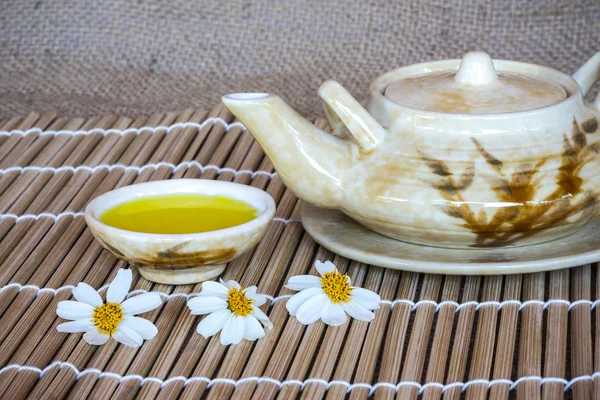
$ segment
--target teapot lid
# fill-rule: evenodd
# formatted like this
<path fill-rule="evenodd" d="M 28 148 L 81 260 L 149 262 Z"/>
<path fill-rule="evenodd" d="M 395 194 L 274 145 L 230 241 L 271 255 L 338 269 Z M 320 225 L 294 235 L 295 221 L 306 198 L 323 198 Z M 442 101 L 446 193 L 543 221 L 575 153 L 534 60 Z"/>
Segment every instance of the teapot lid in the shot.
<path fill-rule="evenodd" d="M 488 114 L 524 111 L 540 108 L 558 103 L 567 97 L 567 91 L 559 84 L 531 76 L 514 74 L 507 72 L 497 72 L 490 56 L 482 52 L 470 52 L 464 56 L 457 71 L 435 72 L 419 76 L 397 80 L 386 87 L 384 94 L 387 98 L 399 104 L 423 110 L 450 113 L 473 114 Z"/>

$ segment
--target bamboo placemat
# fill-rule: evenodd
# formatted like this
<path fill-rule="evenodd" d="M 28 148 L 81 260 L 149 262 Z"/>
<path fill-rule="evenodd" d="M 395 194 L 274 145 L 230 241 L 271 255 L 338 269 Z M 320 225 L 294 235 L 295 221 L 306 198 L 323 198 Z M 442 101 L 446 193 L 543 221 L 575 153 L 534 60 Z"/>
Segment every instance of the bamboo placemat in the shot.
<path fill-rule="evenodd" d="M 0 398 L 7 399 L 27 398 L 209 398 L 263 399 L 314 398 L 340 399 L 437 398 L 600 398 L 600 329 L 598 264 L 544 273 L 506 276 L 445 276 L 388 270 L 351 261 L 321 248 L 305 233 L 299 221 L 299 202 L 281 183 L 259 145 L 220 103 L 209 111 L 189 110 L 134 119 L 112 116 L 85 119 L 33 114 L 0 122 Z M 276 217 L 258 247 L 230 264 L 222 277 L 239 281 L 243 286 L 258 285 L 260 292 L 273 296 L 273 302 L 263 307 L 275 326 L 261 340 L 224 348 L 216 337 L 205 340 L 194 331 L 200 318 L 189 313 L 185 305 L 188 295 L 199 292 L 202 285 L 170 286 L 150 283 L 134 272 L 133 290 L 161 292 L 166 301 L 162 307 L 144 315 L 156 324 L 160 334 L 137 350 L 110 342 L 100 348 L 86 344 L 79 334 L 57 333 L 56 303 L 71 297 L 71 290 L 80 280 L 104 289 L 119 269 L 129 267 L 103 250 L 87 229 L 81 212 L 89 200 L 116 187 L 144 181 L 185 177 L 234 181 L 262 188 L 271 194 L 278 205 Z M 331 260 L 358 285 L 378 292 L 384 301 L 372 323 L 354 321 L 339 327 L 328 327 L 319 322 L 306 327 L 288 315 L 285 304 L 291 292 L 282 286 L 291 275 L 313 273 L 315 260 Z"/>

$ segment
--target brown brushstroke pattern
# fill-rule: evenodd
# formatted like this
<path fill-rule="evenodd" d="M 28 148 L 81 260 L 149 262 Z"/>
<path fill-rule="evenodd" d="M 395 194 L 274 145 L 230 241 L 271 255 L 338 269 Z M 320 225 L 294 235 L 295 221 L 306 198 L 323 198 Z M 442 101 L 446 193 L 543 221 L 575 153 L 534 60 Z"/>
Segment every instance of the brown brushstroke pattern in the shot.
<path fill-rule="evenodd" d="M 598 130 L 598 121 L 596 118 L 592 118 L 582 123 L 582 128 L 584 132 L 589 133 L 587 134 L 593 133 Z"/>
<path fill-rule="evenodd" d="M 522 239 L 533 235 L 545 229 L 558 226 L 565 223 L 568 218 L 578 214 L 582 220 L 590 218 L 595 211 L 598 200 L 598 194 L 591 191 L 583 191 L 583 180 L 580 175 L 581 169 L 599 152 L 598 143 L 588 146 L 586 134 L 595 132 L 598 128 L 597 119 L 590 119 L 580 126 L 575 119 L 570 137 L 565 134 L 563 138 L 563 150 L 556 180 L 557 188 L 542 200 L 536 200 L 536 195 L 540 187 L 538 173 L 548 159 L 544 158 L 535 163 L 521 163 L 509 177 L 503 171 L 504 163 L 487 151 L 477 139 L 471 138 L 478 152 L 495 172 L 495 176 L 485 178 L 500 202 L 519 204 L 498 209 L 490 218 L 483 207 L 476 215 L 464 199 L 460 191 L 467 187 L 452 178 L 453 174 L 444 162 L 421 155 L 422 160 L 429 166 L 433 173 L 442 177 L 438 182 L 433 185 L 448 203 L 441 209 L 448 215 L 463 221 L 462 225 L 477 235 L 472 247 L 498 247 L 511 245 Z M 577 194 L 583 194 L 578 201 L 574 201 Z M 469 179 L 473 179 L 472 173 Z"/>
<path fill-rule="evenodd" d="M 182 243 L 165 250 L 157 252 L 156 256 L 148 258 L 141 257 L 134 260 L 128 258 L 121 252 L 113 246 L 99 239 L 105 246 L 108 250 L 118 257 L 138 266 L 143 265 L 149 267 L 157 267 L 157 269 L 169 269 L 174 270 L 207 265 L 214 265 L 227 262 L 233 258 L 237 253 L 235 248 L 212 249 L 194 252 L 179 252 L 188 242 Z"/>
<path fill-rule="evenodd" d="M 187 266 L 192 265 L 196 266 L 220 264 L 228 261 L 236 255 L 236 248 L 211 249 L 193 252 L 179 252 L 180 244 L 171 249 L 164 250 L 158 253 L 155 259 L 149 260 L 148 264 L 153 265 L 169 265 L 176 269 L 179 266 Z"/>

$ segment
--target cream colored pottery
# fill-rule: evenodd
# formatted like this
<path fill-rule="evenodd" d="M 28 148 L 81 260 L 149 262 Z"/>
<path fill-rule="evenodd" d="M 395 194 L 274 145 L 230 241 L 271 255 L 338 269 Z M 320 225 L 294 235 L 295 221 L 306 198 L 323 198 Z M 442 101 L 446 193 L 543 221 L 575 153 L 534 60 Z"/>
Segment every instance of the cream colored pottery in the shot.
<path fill-rule="evenodd" d="M 322 246 L 342 256 L 368 264 L 400 270 L 429 273 L 459 275 L 491 275 L 539 272 L 582 265 L 600 261 L 600 218 L 594 221 L 573 234 L 559 239 L 529 246 L 488 248 L 484 249 L 451 249 L 413 244 L 388 238 L 370 230 L 351 219 L 339 210 L 323 209 L 304 202 L 301 209 L 302 223 L 307 232 Z"/>
<path fill-rule="evenodd" d="M 150 182 L 123 187 L 101 195 L 88 204 L 85 211 L 85 219 L 93 235 L 109 251 L 117 257 L 137 266 L 142 276 L 150 281 L 167 284 L 185 284 L 201 282 L 219 276 L 225 268 L 225 264 L 255 246 L 264 234 L 275 213 L 275 204 L 270 195 L 259 189 L 250 186 L 221 181 L 194 179 L 176 179 Z M 186 234 L 155 234 L 126 231 L 104 224 L 99 219 L 103 212 L 117 205 L 139 197 L 156 196 L 177 193 L 195 193 L 207 195 L 225 195 L 245 202 L 258 209 L 258 217 L 246 223 L 226 229 L 200 233 Z"/>
<path fill-rule="evenodd" d="M 600 76 L 600 53 L 596 54 L 572 76 L 541 66 L 511 61 L 493 60 L 484 53 L 468 53 L 463 60 L 435 61 L 396 69 L 380 76 L 371 85 L 368 103 L 365 109 L 336 81 L 325 82 L 319 90 L 333 134 L 321 130 L 297 114 L 278 96 L 266 93 L 230 94 L 221 100 L 261 143 L 286 186 L 301 199 L 318 207 L 339 210 L 368 228 L 390 238 L 425 245 L 459 248 L 516 246 L 543 242 L 572 234 L 599 215 L 600 178 L 598 154 L 600 134 L 598 126 L 600 97 L 591 105 L 582 98 Z M 408 96 L 404 97 L 397 90 L 405 90 Z"/>

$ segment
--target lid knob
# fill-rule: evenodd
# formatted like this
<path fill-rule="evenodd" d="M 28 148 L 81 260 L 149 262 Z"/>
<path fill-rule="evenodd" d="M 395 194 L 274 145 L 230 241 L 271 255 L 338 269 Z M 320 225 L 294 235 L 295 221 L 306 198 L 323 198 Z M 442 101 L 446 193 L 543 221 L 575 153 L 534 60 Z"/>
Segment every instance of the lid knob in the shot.
<path fill-rule="evenodd" d="M 459 67 L 454 79 L 457 82 L 464 85 L 481 86 L 488 85 L 497 81 L 498 77 L 496 73 L 492 59 L 487 53 L 481 52 L 468 52 L 462 59 Z"/>

